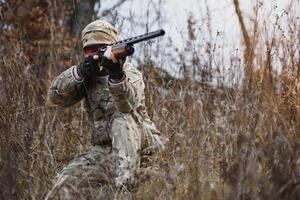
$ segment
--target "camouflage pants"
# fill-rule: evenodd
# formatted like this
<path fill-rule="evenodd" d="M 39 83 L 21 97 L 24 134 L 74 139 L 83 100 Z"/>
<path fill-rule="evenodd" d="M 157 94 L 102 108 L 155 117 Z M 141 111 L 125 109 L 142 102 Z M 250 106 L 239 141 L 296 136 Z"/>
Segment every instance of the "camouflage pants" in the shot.
<path fill-rule="evenodd" d="M 140 155 L 142 142 L 142 138 L 145 137 L 152 143 L 159 142 L 152 145 L 157 146 L 163 144 L 158 135 L 153 135 L 149 132 L 144 132 L 147 134 L 142 137 L 142 133 L 136 124 L 130 116 L 124 115 L 115 119 L 114 119 L 111 132 L 112 141 L 112 145 L 104 146 L 96 145 L 90 149 L 87 153 L 78 157 L 73 160 L 56 176 L 53 187 L 45 199 L 115 199 L 118 194 L 121 199 L 130 198 L 130 193 L 122 192 L 116 194 L 116 191 L 124 190 L 127 187 L 120 187 L 132 178 L 134 173 L 139 169 L 140 163 Z"/>

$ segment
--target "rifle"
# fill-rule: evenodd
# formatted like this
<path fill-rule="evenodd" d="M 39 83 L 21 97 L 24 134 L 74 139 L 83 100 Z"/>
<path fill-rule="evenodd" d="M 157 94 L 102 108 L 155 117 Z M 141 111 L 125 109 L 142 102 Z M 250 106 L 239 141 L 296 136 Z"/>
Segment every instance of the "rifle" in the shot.
<path fill-rule="evenodd" d="M 140 42 L 149 40 L 157 37 L 162 36 L 165 34 L 165 31 L 162 29 L 155 31 L 137 36 L 130 38 L 124 40 L 118 41 L 109 45 L 110 46 L 112 47 L 112 52 L 114 55 L 116 59 L 121 59 L 127 57 L 125 56 L 129 56 L 133 55 L 134 51 L 134 49 L 133 45 Z M 99 49 L 96 54 L 100 57 L 103 55 L 106 50 L 106 47 Z"/>

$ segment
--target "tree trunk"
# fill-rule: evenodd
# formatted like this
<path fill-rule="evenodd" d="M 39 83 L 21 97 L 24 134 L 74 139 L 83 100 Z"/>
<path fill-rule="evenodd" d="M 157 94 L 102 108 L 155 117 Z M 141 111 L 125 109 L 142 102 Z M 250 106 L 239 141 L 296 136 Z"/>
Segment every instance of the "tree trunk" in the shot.
<path fill-rule="evenodd" d="M 236 13 L 238 17 L 239 22 L 243 37 L 243 39 L 245 47 L 244 57 L 245 67 L 245 74 L 246 78 L 249 82 L 249 85 L 251 85 L 252 79 L 253 70 L 252 65 L 254 53 L 253 55 L 253 45 L 255 44 L 251 44 L 250 37 L 247 30 L 242 14 L 241 9 L 240 11 L 239 1 L 237 0 L 233 0 L 233 5 L 234 3 Z"/>
<path fill-rule="evenodd" d="M 95 3 L 98 1 L 96 0 L 73 0 L 73 9 L 74 11 L 70 21 L 71 29 L 71 35 L 74 37 L 79 37 L 81 32 L 84 27 L 94 19 L 96 15 L 96 11 L 94 9 Z"/>

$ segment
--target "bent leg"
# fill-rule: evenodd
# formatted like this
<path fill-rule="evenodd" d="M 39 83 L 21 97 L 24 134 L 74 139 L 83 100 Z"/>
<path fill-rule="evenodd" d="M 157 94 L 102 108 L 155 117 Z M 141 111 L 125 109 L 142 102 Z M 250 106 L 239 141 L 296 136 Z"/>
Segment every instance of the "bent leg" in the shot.
<path fill-rule="evenodd" d="M 111 158 L 111 147 L 95 146 L 85 154 L 78 157 L 73 160 L 56 176 L 53 187 L 45 199 L 62 199 L 66 200 L 71 199 L 113 199 L 108 195 L 112 195 L 112 189 L 114 173 L 114 163 Z"/>
<path fill-rule="evenodd" d="M 112 141 L 113 153 L 116 158 L 116 178 L 115 180 L 118 187 L 123 185 L 127 182 L 132 178 L 135 171 L 139 169 L 140 161 L 141 139 L 141 134 L 139 131 L 138 126 L 129 113 L 127 114 L 121 113 L 113 120 L 112 129 Z"/>

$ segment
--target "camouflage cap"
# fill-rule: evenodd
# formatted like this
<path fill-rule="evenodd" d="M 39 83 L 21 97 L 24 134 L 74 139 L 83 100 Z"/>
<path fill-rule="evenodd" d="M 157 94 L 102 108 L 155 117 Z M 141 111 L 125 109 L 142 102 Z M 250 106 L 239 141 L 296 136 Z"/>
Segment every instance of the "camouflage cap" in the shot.
<path fill-rule="evenodd" d="M 117 41 L 117 30 L 109 23 L 105 21 L 101 20 L 97 20 L 92 22 L 85 27 L 82 32 L 81 39 L 83 44 L 83 48 L 90 45 L 101 44 L 110 44 Z"/>

